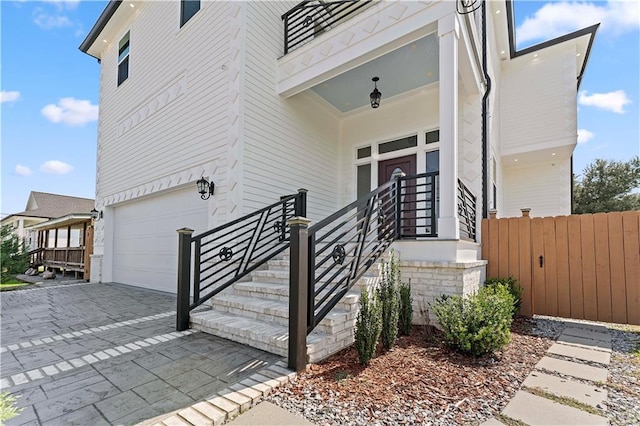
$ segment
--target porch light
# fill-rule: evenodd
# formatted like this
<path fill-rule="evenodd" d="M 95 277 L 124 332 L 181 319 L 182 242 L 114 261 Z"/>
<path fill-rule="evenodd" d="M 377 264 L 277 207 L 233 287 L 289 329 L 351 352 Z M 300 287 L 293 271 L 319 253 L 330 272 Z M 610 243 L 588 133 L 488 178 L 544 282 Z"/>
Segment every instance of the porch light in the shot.
<path fill-rule="evenodd" d="M 374 83 L 374 90 L 370 93 L 370 97 L 371 107 L 375 109 L 379 107 L 381 98 L 381 93 L 377 88 L 377 83 L 379 80 L 378 76 L 371 79 Z"/>
<path fill-rule="evenodd" d="M 214 182 L 209 182 L 203 177 L 195 183 L 197 183 L 197 185 L 198 191 L 201 196 L 201 199 L 206 200 L 210 198 L 210 196 L 214 194 L 214 189 L 215 187 Z"/>
<path fill-rule="evenodd" d="M 94 221 L 98 221 L 103 218 L 103 211 L 97 211 L 95 208 L 90 211 L 91 216 Z"/>

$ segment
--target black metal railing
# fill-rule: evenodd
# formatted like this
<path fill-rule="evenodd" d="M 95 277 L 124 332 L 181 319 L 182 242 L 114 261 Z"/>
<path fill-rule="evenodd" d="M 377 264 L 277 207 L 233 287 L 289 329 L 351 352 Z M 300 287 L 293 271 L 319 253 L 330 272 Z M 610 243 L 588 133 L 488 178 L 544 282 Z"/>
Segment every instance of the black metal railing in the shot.
<path fill-rule="evenodd" d="M 281 16 L 284 23 L 284 54 L 286 54 L 355 15 L 363 10 L 375 0 L 346 0 L 336 1 L 308 0 L 300 3 L 293 8 Z"/>
<path fill-rule="evenodd" d="M 192 236 L 192 230 L 186 229 L 179 230 L 178 297 L 177 327 L 178 331 L 187 329 L 189 324 L 189 312 L 253 271 L 288 248 L 290 232 L 286 221 L 297 216 L 306 216 L 306 190 L 300 189 L 298 193 L 282 197 L 280 201 L 250 214 L 198 235 Z M 193 274 L 191 274 L 191 265 L 193 261 Z"/>
<path fill-rule="evenodd" d="M 457 193 L 458 199 L 458 208 L 459 224 L 460 238 L 465 240 L 476 241 L 476 197 L 463 183 L 459 178 L 458 180 L 458 189 Z"/>

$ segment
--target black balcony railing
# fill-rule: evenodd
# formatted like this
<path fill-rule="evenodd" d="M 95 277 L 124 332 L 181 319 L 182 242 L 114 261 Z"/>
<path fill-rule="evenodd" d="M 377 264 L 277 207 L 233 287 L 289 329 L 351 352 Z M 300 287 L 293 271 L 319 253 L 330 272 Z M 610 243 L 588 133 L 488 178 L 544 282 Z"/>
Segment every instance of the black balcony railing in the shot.
<path fill-rule="evenodd" d="M 458 179 L 458 209 L 460 238 L 465 240 L 476 241 L 476 196 L 464 185 L 460 179 Z"/>
<path fill-rule="evenodd" d="M 284 23 L 284 53 L 285 55 L 339 24 L 350 18 L 361 11 L 375 0 L 348 0 L 336 1 L 308 0 L 300 3 L 283 15 L 282 19 Z"/>
<path fill-rule="evenodd" d="M 257 211 L 226 224 L 195 236 L 191 235 L 192 230 L 186 229 L 179 230 L 178 292 L 177 327 L 178 331 L 187 329 L 189 322 L 189 312 L 253 271 L 278 254 L 289 248 L 289 228 L 286 222 L 295 216 L 306 216 L 306 190 L 300 190 L 295 194 L 281 197 L 280 201 Z M 193 275 L 191 266 L 193 261 Z"/>

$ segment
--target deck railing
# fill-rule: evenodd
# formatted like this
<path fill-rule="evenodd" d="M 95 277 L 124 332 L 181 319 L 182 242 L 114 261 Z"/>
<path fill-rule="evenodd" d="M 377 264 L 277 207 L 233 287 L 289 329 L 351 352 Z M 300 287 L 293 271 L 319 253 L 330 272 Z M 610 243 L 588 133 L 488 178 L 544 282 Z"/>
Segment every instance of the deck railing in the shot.
<path fill-rule="evenodd" d="M 463 183 L 459 178 L 458 181 L 458 210 L 459 222 L 460 238 L 465 240 L 476 241 L 476 197 Z"/>
<path fill-rule="evenodd" d="M 313 39 L 323 33 L 354 16 L 372 3 L 375 0 L 346 0 L 336 1 L 308 0 L 300 3 L 293 8 L 281 16 L 284 24 L 284 53 L 285 55 Z"/>

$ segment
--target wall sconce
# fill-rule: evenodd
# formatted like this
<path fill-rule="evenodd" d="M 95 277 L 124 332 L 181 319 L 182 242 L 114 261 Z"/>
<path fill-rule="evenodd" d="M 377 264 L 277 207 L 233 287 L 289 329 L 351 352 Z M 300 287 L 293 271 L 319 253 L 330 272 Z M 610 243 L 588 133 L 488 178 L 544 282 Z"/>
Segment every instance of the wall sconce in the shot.
<path fill-rule="evenodd" d="M 90 212 L 92 219 L 97 222 L 98 221 L 103 218 L 103 211 L 97 211 L 95 208 L 90 211 Z"/>
<path fill-rule="evenodd" d="M 379 77 L 373 77 L 372 80 L 374 83 L 374 90 L 370 93 L 370 97 L 371 107 L 375 109 L 379 107 L 381 98 L 381 93 L 377 88 L 377 82 L 379 81 Z"/>
<path fill-rule="evenodd" d="M 203 176 L 201 179 L 196 182 L 199 194 L 201 195 L 201 199 L 206 200 L 210 198 L 210 196 L 214 194 L 214 190 L 215 186 L 214 182 L 208 182 Z"/>

